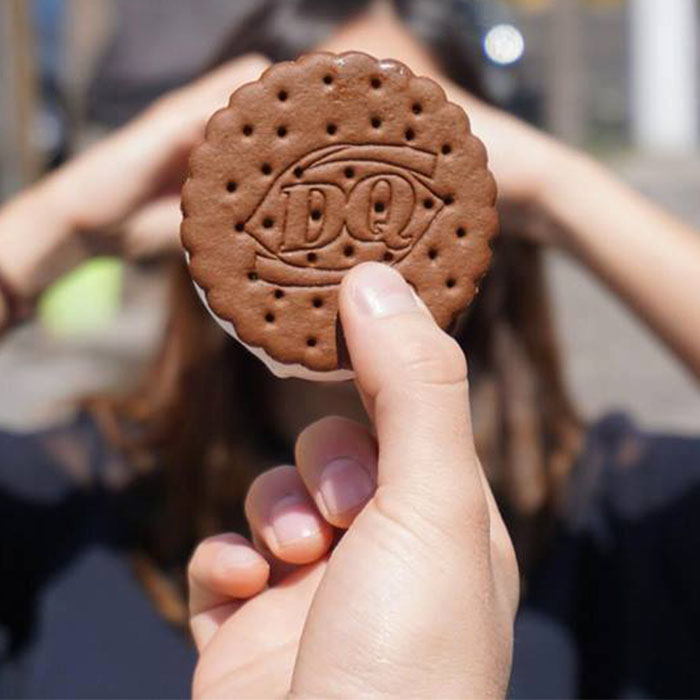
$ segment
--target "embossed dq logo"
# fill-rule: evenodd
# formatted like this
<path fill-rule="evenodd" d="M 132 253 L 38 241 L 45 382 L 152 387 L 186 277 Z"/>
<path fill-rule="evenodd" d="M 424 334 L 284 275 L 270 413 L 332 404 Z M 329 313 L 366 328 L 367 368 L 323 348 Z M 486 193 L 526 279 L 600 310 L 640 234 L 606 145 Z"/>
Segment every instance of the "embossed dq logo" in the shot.
<path fill-rule="evenodd" d="M 436 162 L 436 154 L 405 146 L 377 145 L 334 145 L 313 151 L 296 162 L 279 176 L 253 214 L 245 224 L 245 231 L 257 241 L 256 271 L 262 279 L 284 286 L 332 285 L 339 283 L 345 271 L 358 262 L 370 260 L 397 262 L 405 258 L 444 206 L 444 200 L 430 188 Z"/>

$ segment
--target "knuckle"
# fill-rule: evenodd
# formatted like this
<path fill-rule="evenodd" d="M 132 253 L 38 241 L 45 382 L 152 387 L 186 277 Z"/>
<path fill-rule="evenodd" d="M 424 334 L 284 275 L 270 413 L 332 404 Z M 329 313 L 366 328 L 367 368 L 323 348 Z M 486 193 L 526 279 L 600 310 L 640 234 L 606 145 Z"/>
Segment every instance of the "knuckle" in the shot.
<path fill-rule="evenodd" d="M 283 480 L 288 484 L 296 482 L 297 478 L 295 468 L 289 465 L 279 465 L 268 470 L 258 475 L 251 484 L 247 492 L 244 503 L 244 512 L 249 521 L 254 514 L 256 506 L 260 503 L 263 498 L 264 492 L 273 484 L 279 480 Z"/>
<path fill-rule="evenodd" d="M 340 416 L 330 415 L 321 418 L 318 420 L 308 425 L 302 432 L 300 436 L 313 434 L 317 431 L 324 432 L 334 429 L 338 426 L 350 421 L 347 419 Z"/>
<path fill-rule="evenodd" d="M 410 379 L 423 383 L 438 384 L 457 384 L 465 381 L 467 374 L 466 358 L 459 344 L 451 336 L 442 333 L 422 333 L 399 345 L 397 349 L 397 359 Z"/>
<path fill-rule="evenodd" d="M 250 498 L 257 496 L 262 489 L 266 488 L 269 483 L 279 478 L 283 478 L 289 471 L 293 471 L 293 467 L 286 465 L 280 465 L 269 469 L 256 476 L 249 488 L 247 496 Z"/>
<path fill-rule="evenodd" d="M 249 523 L 252 527 L 256 514 L 256 507 L 260 500 L 260 495 L 262 492 L 266 472 L 255 478 L 251 484 L 246 494 L 244 501 L 244 513 Z"/>
<path fill-rule="evenodd" d="M 484 499 L 469 495 L 456 493 L 446 494 L 441 498 L 426 499 L 424 494 L 416 493 L 411 494 L 380 487 L 375 492 L 372 503 L 377 512 L 397 529 L 414 540 L 422 542 L 428 546 L 435 546 L 435 542 L 449 542 L 461 544 L 469 540 L 482 543 L 484 553 L 488 552 L 490 524 L 490 515 Z"/>
<path fill-rule="evenodd" d="M 295 456 L 300 470 L 303 471 L 305 461 L 303 457 L 308 447 L 324 439 L 324 436 L 332 436 L 346 433 L 350 431 L 356 431 L 360 426 L 360 424 L 350 419 L 336 415 L 332 415 L 323 417 L 307 426 L 298 434 L 295 446 Z"/>
<path fill-rule="evenodd" d="M 426 538 L 426 534 L 430 534 L 432 528 L 428 529 L 418 511 L 409 503 L 404 503 L 389 488 L 381 487 L 376 490 L 372 503 L 373 508 L 383 521 L 389 525 L 392 536 L 393 548 L 398 543 L 405 541 L 411 546 L 413 541 L 424 542 Z M 428 541 L 428 547 L 432 547 L 434 542 Z"/>

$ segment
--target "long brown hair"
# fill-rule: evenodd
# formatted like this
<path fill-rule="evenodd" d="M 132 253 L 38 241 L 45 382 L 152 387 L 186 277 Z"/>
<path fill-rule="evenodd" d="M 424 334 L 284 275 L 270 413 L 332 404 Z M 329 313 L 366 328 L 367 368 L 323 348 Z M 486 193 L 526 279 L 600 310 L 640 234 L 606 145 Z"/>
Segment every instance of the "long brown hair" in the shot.
<path fill-rule="evenodd" d="M 290 447 L 271 419 L 279 385 L 262 364 L 214 324 L 198 300 L 181 261 L 172 266 L 170 316 L 159 353 L 139 389 L 124 398 L 103 397 L 89 402 L 90 409 L 109 440 L 127 456 L 135 473 L 157 474 L 159 491 L 141 514 L 139 544 L 135 559 L 140 575 L 162 611 L 173 620 L 185 619 L 178 592 L 184 592 L 184 568 L 195 542 L 217 531 L 245 528 L 240 509 L 249 481 L 262 469 L 290 455 Z M 501 213 L 501 236 L 495 245 L 493 266 L 480 294 L 454 333 L 468 354 L 477 448 L 511 531 L 521 564 L 526 569 L 541 547 L 556 511 L 562 484 L 578 452 L 581 425 L 566 394 L 539 247 L 516 234 L 542 223 L 538 213 L 508 206 Z M 254 50 L 267 52 L 274 59 L 289 58 L 318 40 L 338 22 L 356 12 L 363 2 L 320 3 L 316 0 L 265 3 L 230 43 L 238 53 Z M 445 15 L 442 33 L 415 20 L 423 0 L 402 0 L 396 6 L 416 32 L 437 44 L 437 56 L 450 52 L 450 75 L 476 93 L 482 93 L 466 44 L 458 42 L 449 13 Z"/>

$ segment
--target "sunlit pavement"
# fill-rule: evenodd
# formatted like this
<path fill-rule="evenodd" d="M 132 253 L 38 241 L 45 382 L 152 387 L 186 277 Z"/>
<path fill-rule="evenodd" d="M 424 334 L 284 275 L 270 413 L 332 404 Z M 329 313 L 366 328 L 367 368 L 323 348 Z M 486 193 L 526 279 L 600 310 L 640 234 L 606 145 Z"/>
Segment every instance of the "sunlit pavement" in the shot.
<path fill-rule="evenodd" d="M 571 261 L 558 254 L 549 255 L 550 279 L 555 296 L 555 309 L 565 356 L 567 373 L 573 395 L 586 416 L 594 417 L 611 410 L 627 410 L 646 428 L 700 433 L 700 386 L 620 303 Z M 162 325 L 163 283 L 157 276 L 132 272 L 128 277 L 128 291 L 121 314 L 112 326 L 82 340 L 56 341 L 36 326 L 28 326 L 8 337 L 0 349 L 0 425 L 27 428 L 50 422 L 70 412 L 70 398 L 95 390 L 118 386 L 120 390 L 133 381 L 158 339 Z M 648 160 L 632 158 L 617 161 L 613 166 L 627 180 L 700 228 L 700 199 L 697 195 L 700 178 L 700 160 Z M 657 284 L 663 294 L 663 282 L 650 276 L 650 284 Z"/>

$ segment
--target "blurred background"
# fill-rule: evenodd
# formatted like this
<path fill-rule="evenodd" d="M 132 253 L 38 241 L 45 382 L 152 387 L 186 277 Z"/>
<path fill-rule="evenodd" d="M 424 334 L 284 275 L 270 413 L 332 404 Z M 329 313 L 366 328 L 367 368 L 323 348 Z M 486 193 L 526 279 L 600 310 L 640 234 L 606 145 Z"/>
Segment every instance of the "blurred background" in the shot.
<path fill-rule="evenodd" d="M 589 150 L 643 192 L 700 228 L 700 3 L 693 0 L 446 0 L 464 29 L 463 37 L 484 64 L 491 93 L 501 105 L 564 139 Z M 212 62 L 228 36 L 263 0 L 0 0 L 0 196 L 4 199 L 135 114 L 162 93 L 192 79 Z M 77 393 L 133 382 L 157 342 L 163 323 L 164 282 L 157 263 L 135 266 L 106 258 L 92 261 L 58 283 L 43 296 L 38 320 L 10 335 L 0 349 L 0 425 L 26 430 L 54 421 Z M 586 273 L 561 254 L 548 253 L 548 271 L 571 391 L 585 414 L 593 416 L 619 408 L 630 413 L 646 428 L 695 433 L 700 422 L 700 391 L 697 384 L 630 314 Z"/>

